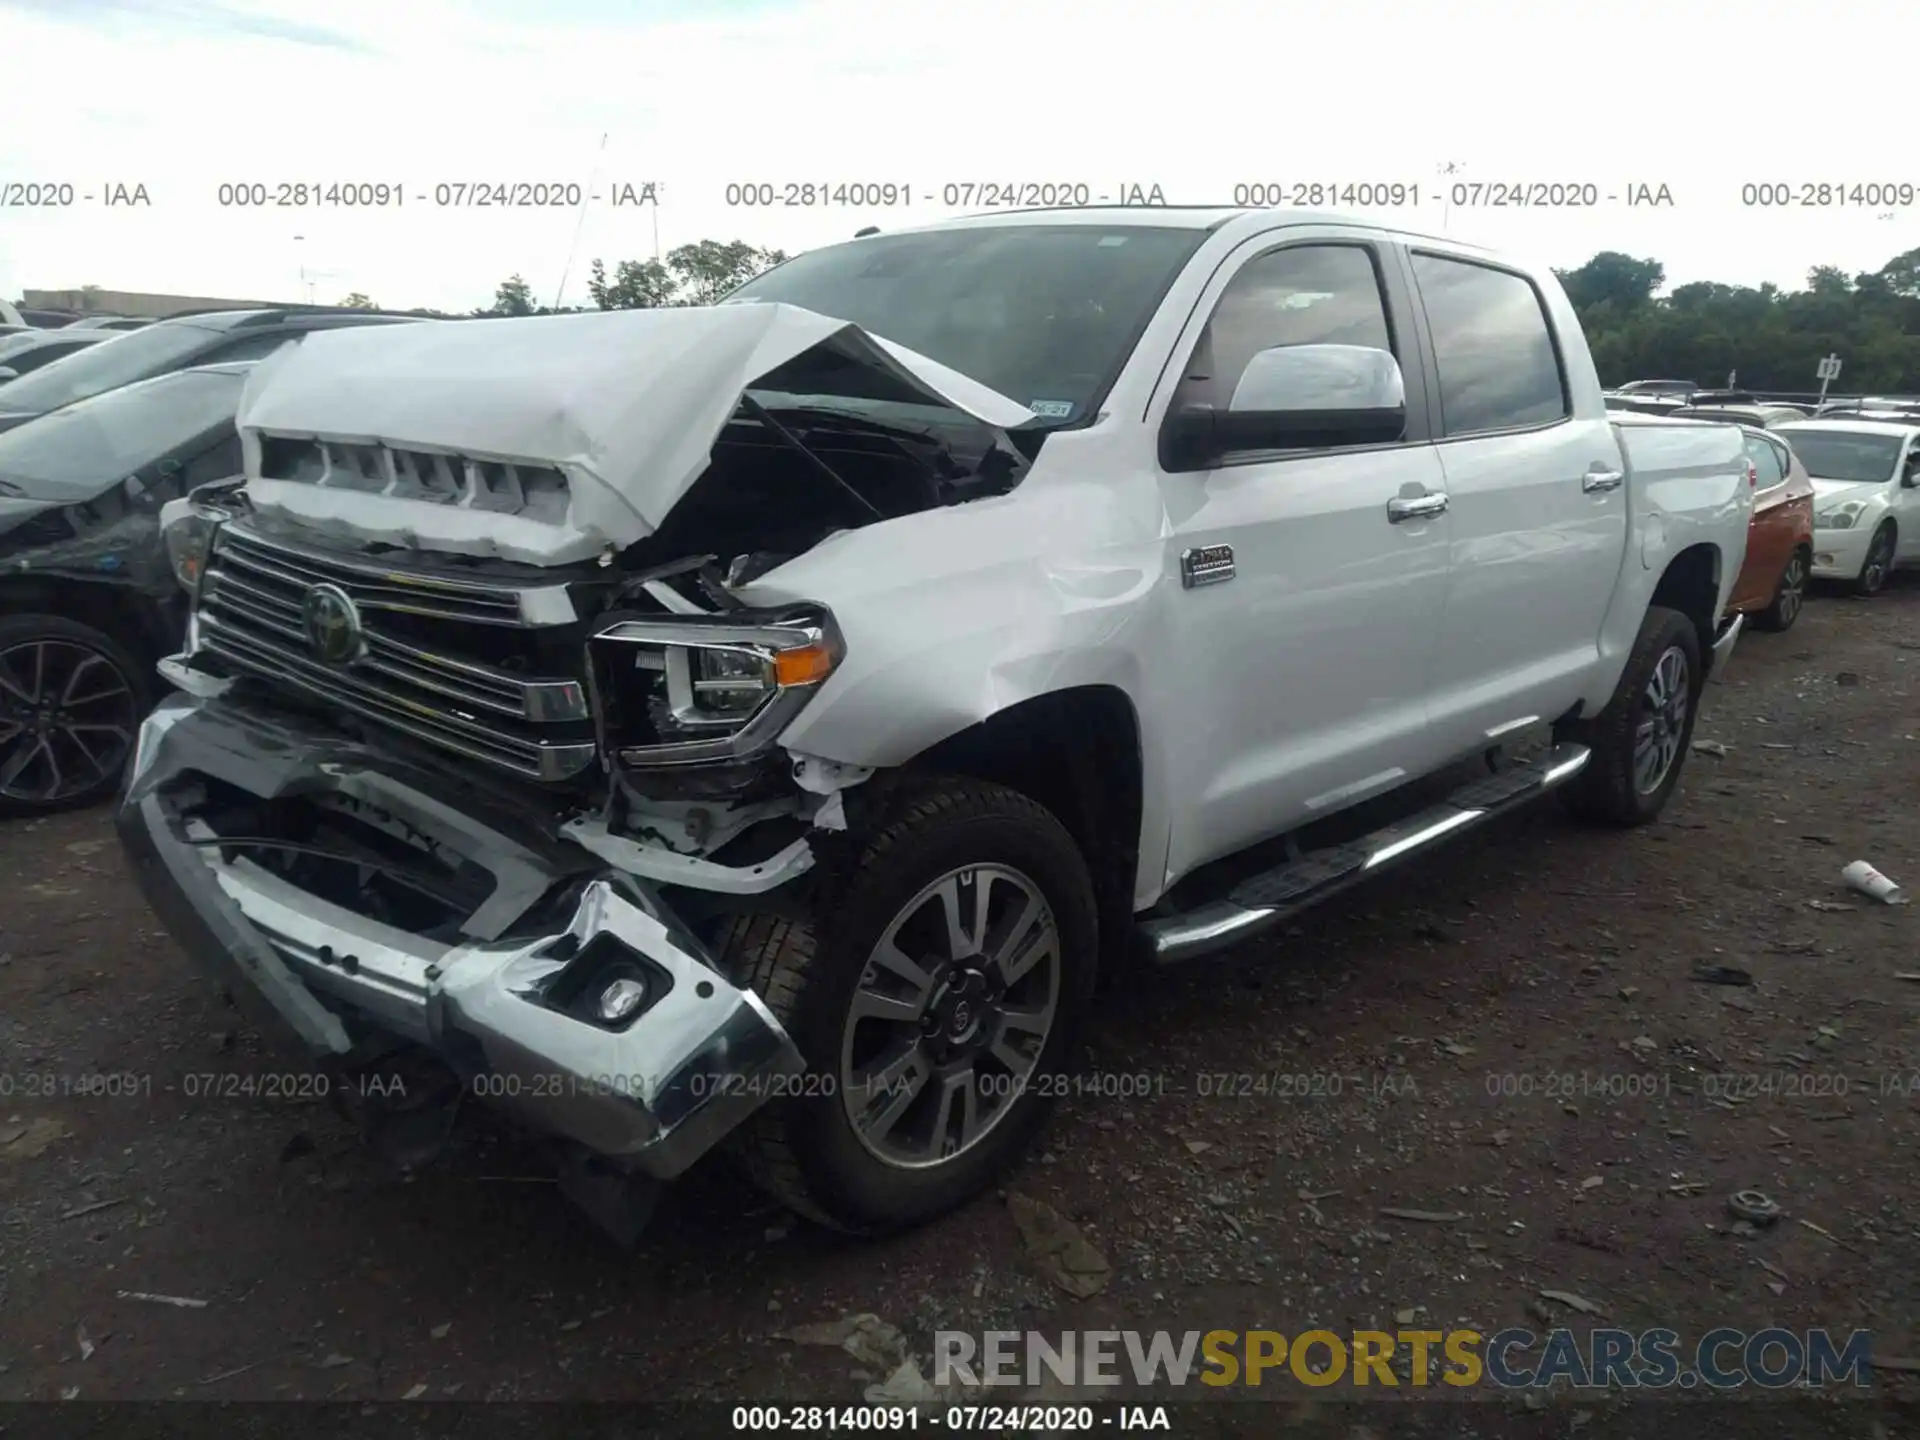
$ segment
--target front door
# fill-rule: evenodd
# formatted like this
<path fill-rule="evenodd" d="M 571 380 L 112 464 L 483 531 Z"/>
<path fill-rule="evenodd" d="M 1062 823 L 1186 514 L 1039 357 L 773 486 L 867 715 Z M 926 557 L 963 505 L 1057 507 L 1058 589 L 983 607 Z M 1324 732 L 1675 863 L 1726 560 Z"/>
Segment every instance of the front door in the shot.
<path fill-rule="evenodd" d="M 1169 780 L 1180 800 L 1168 858 L 1168 881 L 1194 867 L 1386 789 L 1424 768 L 1429 752 L 1425 684 L 1445 592 L 1451 517 L 1437 498 L 1444 478 L 1426 432 L 1424 394 L 1417 369 L 1408 370 L 1409 438 L 1395 445 L 1235 456 L 1205 472 L 1162 476 L 1169 525 L 1164 565 L 1183 580 L 1173 604 L 1171 656 L 1187 696 Z M 1404 282 L 1383 246 L 1291 229 L 1289 242 L 1251 241 L 1214 279 L 1183 342 L 1182 366 L 1165 381 L 1169 410 L 1205 404 L 1224 410 L 1249 359 L 1261 349 L 1316 342 L 1374 346 L 1413 364 Z M 1413 514 L 1394 519 L 1388 502 L 1424 498 Z"/>

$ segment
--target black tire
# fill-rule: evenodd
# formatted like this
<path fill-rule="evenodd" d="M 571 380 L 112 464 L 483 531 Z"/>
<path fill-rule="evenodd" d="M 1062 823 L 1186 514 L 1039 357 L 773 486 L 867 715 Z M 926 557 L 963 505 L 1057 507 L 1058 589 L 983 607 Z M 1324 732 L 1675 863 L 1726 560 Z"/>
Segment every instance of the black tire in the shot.
<path fill-rule="evenodd" d="M 1811 562 L 1810 554 L 1803 548 L 1796 548 L 1783 572 L 1770 605 L 1752 617 L 1756 629 L 1777 633 L 1790 629 L 1803 609 Z"/>
<path fill-rule="evenodd" d="M 0 737 L 0 800 L 0 817 L 36 816 L 92 805 L 110 797 L 117 790 L 140 722 L 153 706 L 155 687 L 150 670 L 124 644 L 102 631 L 55 614 L 29 613 L 0 618 Z M 69 698 L 87 699 L 96 681 L 113 696 L 42 715 L 43 704 L 64 688 Z M 84 683 L 67 688 L 53 676 L 67 673 Z M 50 661 L 69 668 L 59 673 L 45 668 Z M 43 668 L 35 673 L 35 656 Z"/>
<path fill-rule="evenodd" d="M 1069 833 L 1048 810 L 1011 789 L 971 780 L 945 778 L 901 795 L 852 863 L 820 886 L 810 923 L 757 915 L 730 922 L 719 949 L 730 974 L 755 989 L 791 1035 L 810 1068 L 806 1078 L 763 1106 L 733 1137 L 751 1178 L 792 1209 L 830 1228 L 853 1234 L 879 1234 L 915 1226 L 959 1206 L 993 1184 L 1027 1149 L 1045 1119 L 1073 1051 L 1076 1027 L 1092 996 L 1099 937 L 1094 890 L 1085 862 Z M 1052 1026 L 1039 1045 L 1026 1084 L 999 1084 L 997 1119 L 984 1126 L 976 1143 L 923 1168 L 905 1168 L 874 1152 L 854 1129 L 846 1071 L 851 1006 L 880 973 L 872 952 L 929 885 L 975 867 L 1002 867 L 979 893 L 1006 894 L 995 885 L 1031 881 L 1054 925 Z M 901 1022 L 878 1020 L 906 1045 L 947 1040 Z M 909 1111 L 936 1092 L 925 1075 Z M 978 1069 L 969 1089 L 982 1094 L 988 1077 Z M 930 1134 L 951 1134 L 943 1110 Z"/>
<path fill-rule="evenodd" d="M 1871 539 L 1861 570 L 1852 583 L 1851 588 L 1854 594 L 1861 597 L 1870 597 L 1879 593 L 1885 586 L 1892 572 L 1897 541 L 1895 526 L 1893 520 L 1885 520 L 1876 529 Z"/>
<path fill-rule="evenodd" d="M 1645 824 L 1657 818 L 1678 782 L 1689 748 L 1705 677 L 1699 636 L 1693 622 L 1678 611 L 1650 606 L 1612 699 L 1597 716 L 1562 727 L 1562 739 L 1587 745 L 1592 753 L 1586 768 L 1560 792 L 1567 807 L 1581 820 L 1622 829 Z M 1675 653 L 1684 668 L 1684 683 L 1671 688 L 1685 696 L 1684 715 L 1655 714 L 1651 701 L 1656 674 L 1670 676 Z M 1642 730 L 1649 727 L 1672 747 L 1658 779 L 1648 786 L 1638 767 Z"/>

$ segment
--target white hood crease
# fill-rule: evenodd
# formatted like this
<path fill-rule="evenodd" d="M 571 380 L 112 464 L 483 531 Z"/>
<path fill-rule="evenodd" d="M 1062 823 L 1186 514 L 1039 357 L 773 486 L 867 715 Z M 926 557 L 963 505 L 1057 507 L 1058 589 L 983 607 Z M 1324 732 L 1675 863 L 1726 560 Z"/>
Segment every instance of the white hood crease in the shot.
<path fill-rule="evenodd" d="M 1030 409 L 936 361 L 833 318 L 782 303 L 728 305 L 350 328 L 314 333 L 249 376 L 237 416 L 247 451 L 248 494 L 257 509 L 371 544 L 395 544 L 549 565 L 574 562 L 652 534 L 705 471 L 714 445 L 747 391 L 774 370 L 821 346 L 906 386 L 916 396 L 1006 429 L 1036 418 Z M 565 519 L 508 513 L 390 486 L 386 493 L 261 475 L 261 440 L 272 436 L 455 454 L 469 459 L 558 468 L 569 480 Z"/>
<path fill-rule="evenodd" d="M 1879 493 L 1886 485 L 1887 481 L 1852 482 L 1813 477 L 1811 481 L 1817 502 L 1824 508 L 1830 504 L 1854 499 L 1865 500 Z"/>

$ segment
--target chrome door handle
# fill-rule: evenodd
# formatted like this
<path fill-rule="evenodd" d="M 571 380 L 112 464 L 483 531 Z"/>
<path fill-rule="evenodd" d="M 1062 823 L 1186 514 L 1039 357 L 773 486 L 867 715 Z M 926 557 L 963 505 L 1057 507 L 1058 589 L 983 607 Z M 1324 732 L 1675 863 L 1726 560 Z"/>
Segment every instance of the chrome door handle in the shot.
<path fill-rule="evenodd" d="M 1432 492 L 1413 497 L 1396 497 L 1388 501 L 1387 512 L 1390 523 L 1399 523 L 1407 520 L 1431 517 L 1447 510 L 1450 498 L 1444 493 Z"/>
<path fill-rule="evenodd" d="M 1599 493 L 1617 489 L 1624 483 L 1625 475 L 1623 471 L 1597 468 L 1588 471 L 1582 478 L 1582 490 L 1587 493 Z"/>

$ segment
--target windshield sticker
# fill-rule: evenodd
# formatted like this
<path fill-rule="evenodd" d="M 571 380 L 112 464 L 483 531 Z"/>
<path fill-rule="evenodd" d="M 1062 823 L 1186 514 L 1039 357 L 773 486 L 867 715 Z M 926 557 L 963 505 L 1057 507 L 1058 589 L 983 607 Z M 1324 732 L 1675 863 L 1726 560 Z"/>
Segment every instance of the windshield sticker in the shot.
<path fill-rule="evenodd" d="M 1066 418 L 1072 414 L 1075 402 L 1056 400 L 1034 400 L 1028 403 L 1028 408 L 1037 416 L 1044 418 Z"/>
<path fill-rule="evenodd" d="M 1122 235 L 1109 235 L 1101 238 L 1098 242 L 1098 246 L 1102 248 L 1124 246 L 1127 242 L 1129 237 Z"/>

